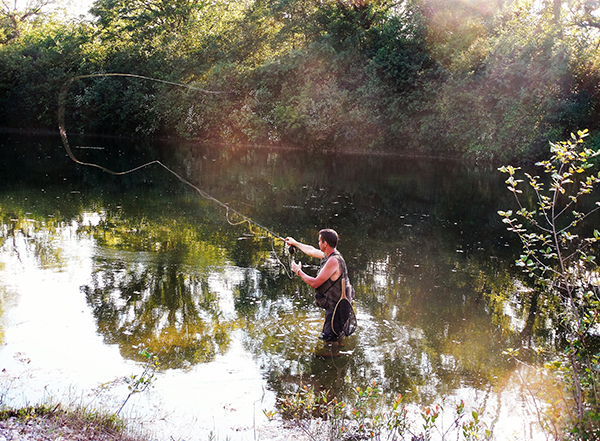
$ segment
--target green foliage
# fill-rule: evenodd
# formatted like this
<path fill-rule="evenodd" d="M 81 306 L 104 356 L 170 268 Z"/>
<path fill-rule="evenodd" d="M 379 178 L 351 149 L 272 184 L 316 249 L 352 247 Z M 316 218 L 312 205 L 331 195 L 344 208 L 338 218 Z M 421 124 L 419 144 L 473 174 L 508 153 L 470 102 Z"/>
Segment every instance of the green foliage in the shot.
<path fill-rule="evenodd" d="M 139 350 L 139 355 L 143 357 L 145 361 L 145 366 L 141 375 L 137 375 L 133 374 L 129 377 L 125 378 L 125 381 L 128 385 L 130 392 L 115 414 L 117 417 L 132 395 L 145 391 L 152 385 L 156 372 L 160 367 L 160 363 L 157 355 L 153 354 L 150 350 L 146 349 Z"/>
<path fill-rule="evenodd" d="M 330 392 L 325 391 L 318 393 L 311 387 L 303 385 L 294 393 L 285 397 L 279 404 L 279 411 L 284 419 L 290 420 L 308 436 L 312 439 L 319 439 L 318 434 L 325 433 L 328 440 L 351 439 L 388 439 L 393 440 L 403 438 L 408 428 L 407 413 L 401 395 L 396 396 L 388 411 L 381 411 L 381 390 L 374 384 L 363 389 L 356 386 L 353 402 L 349 403 L 340 402 L 335 397 L 330 399 Z"/>
<path fill-rule="evenodd" d="M 10 2 L 3 2 L 0 6 L 0 44 L 4 44 L 18 39 L 23 33 L 28 31 L 31 27 L 40 24 L 40 17 L 45 14 L 43 11 L 45 7 L 54 3 L 54 0 L 31 0 L 26 3 L 23 9 L 17 8 L 17 2 L 15 1 L 13 7 L 10 6 Z"/>
<path fill-rule="evenodd" d="M 26 35 L 10 44 L 0 47 L 0 119 L 5 127 L 28 127 L 41 129 L 56 126 L 57 99 L 55 95 L 61 84 L 77 72 L 84 56 L 82 46 L 90 36 L 89 31 L 85 26 L 71 30 L 56 22 L 48 22 L 39 24 Z"/>
<path fill-rule="evenodd" d="M 569 367 L 565 379 L 572 389 L 575 412 L 570 417 L 574 436 L 578 439 L 595 439 L 600 432 L 597 416 L 600 410 L 597 389 L 600 383 L 599 358 L 595 337 L 599 323 L 600 299 L 595 280 L 598 276 L 595 252 L 600 233 L 586 224 L 587 219 L 600 209 L 600 201 L 586 201 L 600 181 L 600 175 L 592 172 L 592 161 L 600 152 L 583 146 L 583 139 L 588 135 L 587 130 L 578 132 L 578 136 L 572 135 L 569 140 L 551 144 L 552 159 L 537 163 L 547 175 L 547 184 L 538 176 L 525 173 L 533 194 L 531 198 L 521 189 L 523 180 L 517 178 L 518 168 L 509 166 L 501 167 L 500 171 L 509 175 L 506 184 L 515 197 L 519 208 L 515 218 L 512 211 L 499 211 L 510 232 L 518 234 L 523 246 L 523 252 L 516 264 L 535 281 L 542 296 L 551 300 L 556 296 L 561 304 L 560 324 L 563 337 L 563 352 L 560 362 Z"/>
<path fill-rule="evenodd" d="M 592 193 L 594 186 L 600 182 L 600 175 L 587 174 L 593 165 L 591 159 L 600 155 L 600 151 L 580 147 L 588 133 L 584 131 L 579 133 L 579 137 L 572 136 L 571 140 L 551 144 L 552 160 L 538 162 L 550 180 L 547 191 L 540 177 L 525 173 L 537 199 L 536 208 L 529 209 L 522 205 L 518 196 L 524 192 L 518 187 L 524 180 L 516 179 L 517 167 L 500 167 L 500 171 L 510 176 L 506 181 L 509 190 L 515 195 L 520 209 L 515 213 L 536 228 L 532 233 L 512 215 L 512 211 L 499 212 L 510 231 L 518 234 L 523 244 L 525 253 L 517 260 L 517 265 L 536 278 L 538 283 L 545 287 L 559 290 L 572 298 L 572 287 L 578 284 L 581 268 L 594 263 L 595 257 L 590 252 L 590 246 L 598 241 L 598 233 L 595 229 L 592 236 L 584 238 L 572 233 L 573 229 L 600 208 L 600 202 L 593 209 L 579 211 L 582 204 L 581 199 Z"/>
<path fill-rule="evenodd" d="M 572 2 L 569 10 L 540 9 L 531 1 L 358 0 L 270 0 L 176 0 L 96 0 L 92 9 L 94 22 L 61 22 L 47 14 L 4 10 L 0 25 L 0 116 L 5 127 L 55 129 L 56 95 L 62 85 L 76 74 L 107 72 L 132 73 L 227 93 L 216 95 L 193 93 L 130 79 L 87 81 L 70 91 L 67 113 L 71 132 L 227 140 L 231 142 L 282 143 L 321 148 L 389 150 L 404 153 L 464 156 L 475 159 L 508 161 L 513 158 L 538 158 L 548 139 L 566 135 L 577 126 L 596 127 L 599 116 L 600 57 L 597 51 L 597 7 L 589 2 Z"/>
<path fill-rule="evenodd" d="M 88 407 L 56 404 L 51 402 L 20 408 L 4 408 L 0 413 L 0 421 L 13 420 L 10 425 L 14 427 L 13 432 L 19 427 L 31 437 L 38 439 L 51 438 L 62 439 L 75 436 L 87 439 L 102 439 L 108 436 L 115 441 L 142 441 L 146 438 L 142 435 L 130 435 L 125 421 L 121 419 L 114 414 Z"/>
<path fill-rule="evenodd" d="M 183 0 L 170 1 L 162 0 L 147 1 L 143 0 L 97 0 L 90 12 L 97 17 L 98 28 L 104 40 L 112 44 L 118 41 L 125 42 L 137 49 L 145 48 L 150 51 L 159 51 L 166 55 L 168 50 L 177 50 L 176 56 L 180 56 L 195 47 L 194 39 L 199 37 L 203 40 L 208 35 L 212 35 L 223 30 L 223 24 L 235 17 L 238 12 L 242 7 L 239 3 L 227 1 Z"/>
<path fill-rule="evenodd" d="M 446 430 L 438 419 L 444 407 L 439 404 L 432 407 L 423 407 L 420 412 L 421 429 L 417 428 L 418 424 L 410 421 L 408 411 L 401 394 L 396 395 L 391 402 L 386 402 L 381 389 L 375 383 L 365 388 L 355 387 L 352 399 L 349 403 L 341 402 L 334 397 L 330 399 L 331 391 L 316 393 L 313 387 L 302 385 L 293 393 L 286 396 L 279 404 L 279 412 L 284 419 L 291 421 L 311 439 L 339 440 L 344 439 L 404 440 L 408 439 L 428 441 L 440 435 L 442 439 L 452 439 L 452 431 L 456 431 L 456 439 L 463 439 L 467 441 L 492 439 L 492 432 L 482 420 L 479 410 L 472 410 L 469 417 L 462 399 L 454 408 L 454 421 Z M 271 420 L 275 413 L 263 411 Z"/>

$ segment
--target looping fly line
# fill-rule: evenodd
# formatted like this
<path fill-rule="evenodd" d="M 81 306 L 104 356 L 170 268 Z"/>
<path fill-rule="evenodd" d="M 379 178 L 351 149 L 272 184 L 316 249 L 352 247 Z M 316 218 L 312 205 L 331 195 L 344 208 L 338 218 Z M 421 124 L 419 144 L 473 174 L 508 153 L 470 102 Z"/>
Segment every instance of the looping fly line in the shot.
<path fill-rule="evenodd" d="M 282 237 L 236 210 L 207 193 L 186 179 L 158 160 L 154 160 L 124 171 L 114 171 L 99 164 L 80 161 L 75 156 L 70 146 L 66 130 L 65 117 L 66 98 L 71 84 L 76 80 L 81 79 L 97 77 L 125 77 L 141 79 L 186 88 L 209 94 L 227 94 L 232 92 L 222 91 L 213 91 L 204 89 L 189 85 L 133 74 L 116 73 L 104 73 L 100 74 L 92 74 L 75 76 L 65 83 L 61 89 L 59 96 L 58 121 L 58 125 L 63 145 L 69 157 L 77 164 L 98 168 L 107 173 L 117 176 L 124 175 L 135 172 L 152 165 L 158 165 L 173 175 L 183 183 L 189 186 L 198 192 L 200 196 L 217 204 L 226 209 L 226 216 L 227 220 L 230 225 L 240 225 L 244 223 L 256 226 L 278 239 L 285 241 Z M 231 212 L 242 219 L 240 222 L 233 222 L 230 217 Z M 282 265 L 287 272 L 287 267 L 277 258 Z M 273 252 L 274 246 L 272 241 Z"/>

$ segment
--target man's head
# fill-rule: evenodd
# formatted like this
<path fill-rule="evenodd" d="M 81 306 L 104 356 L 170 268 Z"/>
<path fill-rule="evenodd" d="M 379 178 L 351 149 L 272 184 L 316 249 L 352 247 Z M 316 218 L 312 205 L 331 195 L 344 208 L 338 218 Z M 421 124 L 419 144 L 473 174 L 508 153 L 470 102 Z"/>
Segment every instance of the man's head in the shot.
<path fill-rule="evenodd" d="M 332 229 L 324 229 L 319 232 L 319 236 L 322 241 L 328 244 L 331 248 L 335 248 L 337 247 L 338 239 L 338 234 Z"/>

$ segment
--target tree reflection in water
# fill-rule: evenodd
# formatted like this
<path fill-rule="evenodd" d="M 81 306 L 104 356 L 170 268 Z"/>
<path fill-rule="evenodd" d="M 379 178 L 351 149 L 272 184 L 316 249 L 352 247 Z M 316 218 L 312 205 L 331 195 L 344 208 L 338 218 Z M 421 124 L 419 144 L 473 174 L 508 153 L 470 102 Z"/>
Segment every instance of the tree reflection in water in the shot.
<path fill-rule="evenodd" d="M 235 323 L 223 316 L 219 306 L 219 297 L 209 289 L 208 274 L 182 270 L 176 254 L 159 255 L 156 261 L 136 262 L 113 261 L 96 258 L 92 284 L 82 288 L 97 320 L 99 332 L 103 335 L 107 343 L 118 344 L 124 357 L 135 359 L 140 347 L 148 347 L 160 355 L 161 364 L 166 368 L 185 368 L 198 363 L 211 362 L 217 354 L 225 352 L 229 348 L 231 331 L 235 328 Z"/>

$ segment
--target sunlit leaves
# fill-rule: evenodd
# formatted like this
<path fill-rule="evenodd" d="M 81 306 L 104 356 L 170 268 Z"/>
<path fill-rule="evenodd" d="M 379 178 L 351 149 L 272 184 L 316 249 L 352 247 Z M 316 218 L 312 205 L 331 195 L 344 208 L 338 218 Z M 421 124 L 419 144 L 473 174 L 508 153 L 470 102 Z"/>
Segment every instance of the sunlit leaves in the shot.
<path fill-rule="evenodd" d="M 508 190 L 514 193 L 522 193 L 522 190 L 516 188 L 519 183 L 523 182 L 523 180 L 517 180 L 515 177 L 515 172 L 521 168 L 515 168 L 511 166 L 501 166 L 498 170 L 503 173 L 509 173 L 509 178 L 505 182 L 508 186 Z"/>
<path fill-rule="evenodd" d="M 84 114 L 78 130 L 148 136 L 213 137 L 229 141 L 286 142 L 306 146 L 324 145 L 337 148 L 370 148 L 467 154 L 478 159 L 508 157 L 536 147 L 549 130 L 562 131 L 563 120 L 572 121 L 589 113 L 573 79 L 571 45 L 557 46 L 547 21 L 532 7 L 507 1 L 408 1 L 262 0 L 258 1 L 206 0 L 96 0 L 92 11 L 95 22 L 87 25 L 95 32 L 73 50 L 61 50 L 65 57 L 52 66 L 30 67 L 34 72 L 45 72 L 53 81 L 62 82 L 61 69 L 73 72 L 130 72 L 187 83 L 194 82 L 233 93 L 218 99 L 167 92 L 160 94 L 128 90 L 123 101 L 130 106 L 96 106 L 85 101 L 76 109 Z M 42 120 L 44 125 L 51 128 L 56 113 L 48 103 L 55 99 L 56 90 L 49 88 L 41 93 L 29 78 L 27 67 L 8 57 L 2 60 L 16 72 L 0 76 L 12 103 L 19 103 L 14 123 Z M 584 71 L 579 77 L 590 81 L 589 106 L 593 105 L 596 81 Z M 104 102 L 111 103 L 123 98 L 123 90 L 118 88 Z M 34 102 L 32 106 L 16 93 L 26 83 L 23 94 Z M 578 109 L 565 116 L 564 105 Z M 316 70 L 322 69 L 331 75 L 325 79 Z M 24 52 L 40 49 L 37 44 Z M 582 166 L 570 172 L 582 173 Z"/>
<path fill-rule="evenodd" d="M 524 173 L 535 194 L 539 212 L 529 210 L 521 204 L 518 194 L 523 192 L 516 187 L 523 181 L 516 178 L 517 168 L 505 166 L 499 168 L 500 172 L 510 174 L 506 181 L 508 188 L 514 195 L 520 207 L 516 214 L 541 232 L 530 232 L 512 216 L 512 212 L 499 211 L 510 231 L 518 234 L 522 241 L 524 248 L 528 251 L 527 258 L 521 258 L 516 264 L 535 274 L 539 270 L 538 277 L 550 270 L 554 271 L 552 264 L 545 262 L 561 259 L 561 252 L 568 256 L 572 251 L 566 251 L 575 246 L 575 254 L 584 253 L 576 244 L 591 242 L 587 240 L 581 241 L 578 235 L 570 231 L 594 211 L 582 212 L 573 208 L 584 194 L 589 194 L 597 182 L 595 176 L 574 177 L 585 172 L 590 166 L 588 160 L 598 155 L 593 149 L 581 147 L 584 138 L 589 134 L 586 130 L 571 135 L 571 139 L 551 144 L 552 159 L 536 163 L 550 176 L 551 185 L 546 193 L 539 177 Z M 547 247 L 536 251 L 534 245 L 539 241 Z M 558 194 L 567 196 L 563 203 Z M 572 214 L 569 220 L 564 219 L 568 213 Z M 580 181 L 579 189 L 572 186 Z M 594 260 L 585 258 L 586 263 Z"/>
<path fill-rule="evenodd" d="M 590 334 L 596 334 L 599 325 L 600 307 L 596 292 L 589 289 L 596 285 L 600 273 L 596 264 L 595 249 L 590 246 L 600 240 L 600 232 L 594 230 L 591 236 L 579 226 L 591 215 L 600 209 L 597 200 L 592 208 L 588 205 L 581 208 L 583 196 L 591 193 L 598 180 L 593 174 L 585 176 L 591 165 L 589 161 L 600 153 L 582 146 L 583 140 L 588 134 L 586 130 L 571 135 L 569 140 L 551 144 L 552 159 L 536 164 L 543 168 L 551 183 L 547 193 L 539 183 L 539 178 L 526 174 L 536 197 L 540 215 L 535 217 L 524 207 L 516 189 L 518 182 L 514 177 L 514 168 L 503 167 L 499 170 L 509 174 L 508 184 L 520 208 L 517 214 L 528 222 L 528 227 L 524 227 L 511 217 L 512 212 L 499 212 L 509 229 L 520 237 L 524 252 L 515 264 L 536 281 L 542 296 L 549 299 L 556 296 L 560 299 L 564 309 L 561 319 L 567 333 L 566 358 L 564 362 L 570 369 L 568 376 L 572 382 L 577 415 L 573 431 L 589 433 L 596 431 L 596 416 L 598 409 L 596 390 L 600 381 L 600 372 L 591 369 L 593 362 L 589 350 L 591 344 Z"/>
<path fill-rule="evenodd" d="M 49 5 L 55 3 L 55 0 L 31 0 L 26 3 L 24 7 L 17 7 L 17 2 L 2 1 L 0 5 L 0 44 L 7 43 L 19 38 L 25 28 L 42 16 L 48 12 L 44 9 Z"/>

